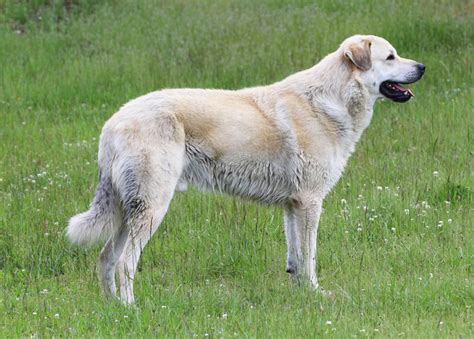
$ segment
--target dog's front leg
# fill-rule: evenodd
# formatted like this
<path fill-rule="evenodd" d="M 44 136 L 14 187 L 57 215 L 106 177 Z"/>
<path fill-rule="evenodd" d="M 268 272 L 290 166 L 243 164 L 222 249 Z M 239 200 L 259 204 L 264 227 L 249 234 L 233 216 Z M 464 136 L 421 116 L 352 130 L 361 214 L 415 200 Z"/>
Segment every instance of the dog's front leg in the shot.
<path fill-rule="evenodd" d="M 313 198 L 304 200 L 299 197 L 292 200 L 290 205 L 285 208 L 285 229 L 287 240 L 288 248 L 287 271 L 295 280 L 299 281 L 302 279 L 309 280 L 310 286 L 314 288 L 318 288 L 318 283 L 316 273 L 316 258 L 317 232 L 319 220 L 322 208 L 322 199 Z"/>
<path fill-rule="evenodd" d="M 301 265 L 302 261 L 301 242 L 300 236 L 297 228 L 295 208 L 291 205 L 285 207 L 284 212 L 285 233 L 287 242 L 288 251 L 287 255 L 287 259 L 286 272 L 290 274 L 291 278 L 297 282 L 301 274 Z"/>

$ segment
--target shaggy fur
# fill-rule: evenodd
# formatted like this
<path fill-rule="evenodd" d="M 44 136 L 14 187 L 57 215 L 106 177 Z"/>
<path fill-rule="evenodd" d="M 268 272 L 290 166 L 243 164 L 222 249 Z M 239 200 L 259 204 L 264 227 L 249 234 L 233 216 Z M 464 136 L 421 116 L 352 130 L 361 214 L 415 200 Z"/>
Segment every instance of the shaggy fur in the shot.
<path fill-rule="evenodd" d="M 184 191 L 189 183 L 202 189 L 225 193 L 269 204 L 277 204 L 283 207 L 288 250 L 286 270 L 297 280 L 306 279 L 312 287 L 318 288 L 316 273 L 316 246 L 317 230 L 323 199 L 339 179 L 346 163 L 362 133 L 369 124 L 376 99 L 382 97 L 378 87 L 383 81 L 414 82 L 420 78 L 419 64 L 411 60 L 400 58 L 388 41 L 374 36 L 353 36 L 343 42 L 339 49 L 326 57 L 314 67 L 300 72 L 272 85 L 232 91 L 224 90 L 178 89 L 157 91 L 130 101 L 111 117 L 102 130 L 99 148 L 99 162 L 100 178 L 95 197 L 89 210 L 71 218 L 67 232 L 70 240 L 78 244 L 88 244 L 105 237 L 107 242 L 100 256 L 101 281 L 107 295 L 116 295 L 115 272 L 117 268 L 120 282 L 120 298 L 125 304 L 134 302 L 133 281 L 141 252 L 163 219 L 175 190 Z M 395 54 L 395 60 L 385 60 L 390 53 Z"/>

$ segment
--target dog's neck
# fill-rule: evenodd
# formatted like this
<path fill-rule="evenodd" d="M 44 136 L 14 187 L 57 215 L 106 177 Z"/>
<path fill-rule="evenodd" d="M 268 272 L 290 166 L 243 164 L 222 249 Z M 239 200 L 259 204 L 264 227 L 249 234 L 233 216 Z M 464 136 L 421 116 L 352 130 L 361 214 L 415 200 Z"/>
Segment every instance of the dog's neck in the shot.
<path fill-rule="evenodd" d="M 376 100 L 377 99 L 370 95 L 366 88 L 362 84 L 356 73 L 346 85 L 344 102 L 348 114 L 351 118 L 354 126 L 354 131 L 357 135 L 357 139 L 359 139 L 362 133 L 369 125 L 373 114 L 373 108 Z"/>
<path fill-rule="evenodd" d="M 323 58 L 319 63 L 311 68 L 295 74 L 287 78 L 292 85 L 292 90 L 296 91 L 300 95 L 306 98 L 316 114 L 326 115 L 328 119 L 334 121 L 352 132 L 344 135 L 350 137 L 350 141 L 357 142 L 365 129 L 370 123 L 376 98 L 372 96 L 364 86 L 359 76 L 359 71 L 349 62 L 343 56 L 342 51 L 339 50 Z M 281 82 L 285 86 L 286 79 Z"/>

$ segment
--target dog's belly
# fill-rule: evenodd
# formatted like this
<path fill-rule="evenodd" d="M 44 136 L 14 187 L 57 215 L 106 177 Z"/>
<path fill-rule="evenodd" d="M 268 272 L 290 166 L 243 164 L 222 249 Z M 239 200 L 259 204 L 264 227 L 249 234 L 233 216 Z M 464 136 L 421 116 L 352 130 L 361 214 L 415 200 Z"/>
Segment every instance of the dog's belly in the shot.
<path fill-rule="evenodd" d="M 254 200 L 264 203 L 273 204 L 281 203 L 287 201 L 290 196 L 297 191 L 301 178 L 300 166 L 296 164 L 286 163 L 276 163 L 269 160 L 244 159 L 240 158 L 233 159 L 229 158 L 225 160 L 210 156 L 198 147 L 188 143 L 186 146 L 186 158 L 185 165 L 182 176 L 182 180 L 204 190 L 214 191 L 224 193 Z"/>

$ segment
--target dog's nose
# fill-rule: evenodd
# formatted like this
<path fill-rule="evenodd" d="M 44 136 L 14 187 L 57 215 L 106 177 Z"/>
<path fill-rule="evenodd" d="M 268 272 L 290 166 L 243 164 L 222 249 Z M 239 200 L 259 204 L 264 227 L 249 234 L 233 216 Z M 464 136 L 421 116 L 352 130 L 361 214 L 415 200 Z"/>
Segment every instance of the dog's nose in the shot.
<path fill-rule="evenodd" d="M 425 71 L 426 67 L 425 65 L 420 63 L 420 64 L 417 65 L 418 68 L 421 74 L 423 74 Z"/>

